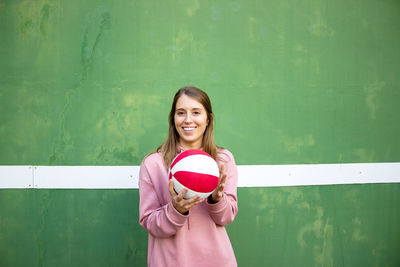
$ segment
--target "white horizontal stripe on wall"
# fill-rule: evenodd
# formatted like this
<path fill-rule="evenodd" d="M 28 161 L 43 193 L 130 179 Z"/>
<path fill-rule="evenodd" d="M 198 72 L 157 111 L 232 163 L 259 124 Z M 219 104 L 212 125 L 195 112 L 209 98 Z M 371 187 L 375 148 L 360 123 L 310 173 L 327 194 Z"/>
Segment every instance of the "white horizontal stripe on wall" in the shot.
<path fill-rule="evenodd" d="M 0 188 L 32 188 L 34 175 L 33 172 L 33 167 L 31 166 L 0 166 Z"/>
<path fill-rule="evenodd" d="M 284 186 L 319 185 L 346 184 L 382 183 L 400 183 L 400 163 L 348 163 L 346 164 L 313 164 L 291 165 L 243 165 L 238 167 L 239 177 L 239 187 L 261 187 Z"/>
<path fill-rule="evenodd" d="M 400 183 L 400 163 L 356 163 L 334 164 L 304 164 L 282 165 L 239 165 L 238 170 L 239 176 L 238 187 L 263 187 L 286 186 L 322 185 L 345 184 L 388 183 Z M 0 188 L 18 188 L 81 189 L 138 189 L 138 184 L 139 166 L 0 166 Z"/>

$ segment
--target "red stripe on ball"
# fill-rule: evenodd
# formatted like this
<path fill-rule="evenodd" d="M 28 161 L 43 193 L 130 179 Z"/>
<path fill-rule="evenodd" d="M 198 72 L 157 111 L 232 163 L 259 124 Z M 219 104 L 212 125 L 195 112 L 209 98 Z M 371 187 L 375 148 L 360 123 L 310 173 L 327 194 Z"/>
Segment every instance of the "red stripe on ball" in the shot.
<path fill-rule="evenodd" d="M 200 193 L 207 193 L 212 191 L 217 187 L 219 178 L 213 175 L 197 173 L 193 172 L 183 171 L 176 171 L 173 176 L 181 183 L 181 184 L 187 188 Z"/>

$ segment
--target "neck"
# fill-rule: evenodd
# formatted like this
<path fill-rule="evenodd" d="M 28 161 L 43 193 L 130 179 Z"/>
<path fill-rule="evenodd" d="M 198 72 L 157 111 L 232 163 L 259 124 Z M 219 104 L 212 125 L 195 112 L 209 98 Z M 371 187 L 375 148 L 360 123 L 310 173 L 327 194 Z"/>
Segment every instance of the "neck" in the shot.
<path fill-rule="evenodd" d="M 202 144 L 200 142 L 198 143 L 188 143 L 190 144 L 180 142 L 181 146 L 186 150 L 193 149 L 200 149 L 202 148 Z"/>

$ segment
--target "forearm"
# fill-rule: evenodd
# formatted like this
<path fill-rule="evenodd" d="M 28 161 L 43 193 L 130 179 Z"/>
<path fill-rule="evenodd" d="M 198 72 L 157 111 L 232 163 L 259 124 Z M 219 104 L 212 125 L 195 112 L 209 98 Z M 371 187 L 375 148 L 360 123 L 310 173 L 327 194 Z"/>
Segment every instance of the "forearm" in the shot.
<path fill-rule="evenodd" d="M 161 197 L 162 187 L 159 185 L 154 185 L 146 166 L 142 165 L 139 174 L 139 192 L 140 196 L 139 211 L 139 222 L 142 227 L 155 237 L 168 237 L 176 234 L 177 231 L 183 226 L 186 221 L 187 217 L 179 213 L 173 206 L 171 200 L 168 202 L 164 202 Z"/>
<path fill-rule="evenodd" d="M 233 221 L 238 211 L 237 201 L 236 196 L 227 194 L 225 192 L 222 198 L 219 202 L 215 203 L 208 201 L 208 206 L 209 214 L 216 224 L 223 226 L 227 225 Z"/>
<path fill-rule="evenodd" d="M 184 225 L 187 219 L 187 216 L 180 214 L 173 206 L 171 202 L 157 209 L 153 210 L 146 210 L 140 211 L 140 217 L 139 222 L 142 227 L 155 237 L 159 237 L 163 238 L 168 237 L 175 235 L 178 230 Z"/>

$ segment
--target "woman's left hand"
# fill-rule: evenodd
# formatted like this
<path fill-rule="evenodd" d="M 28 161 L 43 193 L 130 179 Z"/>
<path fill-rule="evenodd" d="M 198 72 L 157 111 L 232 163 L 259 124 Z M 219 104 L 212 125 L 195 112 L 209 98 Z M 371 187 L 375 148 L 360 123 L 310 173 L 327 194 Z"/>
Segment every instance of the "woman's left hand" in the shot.
<path fill-rule="evenodd" d="M 225 185 L 227 175 L 225 171 L 224 165 L 221 165 L 220 171 L 220 175 L 218 184 L 216 188 L 210 197 L 211 198 L 209 202 L 213 202 L 216 203 L 220 201 L 222 199 Z"/>

